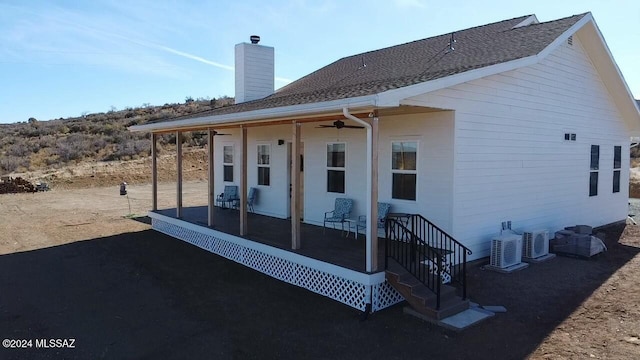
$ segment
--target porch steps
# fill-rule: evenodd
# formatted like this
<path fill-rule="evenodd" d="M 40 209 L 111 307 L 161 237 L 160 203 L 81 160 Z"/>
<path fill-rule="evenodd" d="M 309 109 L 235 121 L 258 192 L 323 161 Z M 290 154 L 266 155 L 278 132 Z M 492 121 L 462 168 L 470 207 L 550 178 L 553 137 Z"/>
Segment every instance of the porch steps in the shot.
<path fill-rule="evenodd" d="M 459 296 L 456 295 L 456 288 L 448 285 L 441 285 L 441 298 L 440 309 L 436 309 L 436 294 L 429 289 L 415 277 L 399 266 L 392 266 L 386 272 L 386 279 L 391 286 L 401 293 L 414 310 L 423 315 L 435 320 L 440 320 L 461 312 L 469 308 L 469 300 L 464 300 Z"/>

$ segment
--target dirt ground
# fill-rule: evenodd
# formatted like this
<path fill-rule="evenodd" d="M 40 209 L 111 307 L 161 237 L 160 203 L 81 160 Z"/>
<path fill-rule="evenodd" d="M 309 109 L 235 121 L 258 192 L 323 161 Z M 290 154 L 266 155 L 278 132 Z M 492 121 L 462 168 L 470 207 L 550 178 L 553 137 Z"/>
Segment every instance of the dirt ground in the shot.
<path fill-rule="evenodd" d="M 123 161 L 97 162 L 83 162 L 74 165 L 57 168 L 50 168 L 27 172 L 9 174 L 13 177 L 21 177 L 32 182 L 45 182 L 55 189 L 83 189 L 97 187 L 115 186 L 123 182 L 133 185 L 149 184 L 151 180 L 151 156 L 142 159 Z M 183 181 L 207 181 L 207 156 L 206 149 L 200 148 L 185 148 L 183 155 Z M 158 156 L 158 181 L 163 182 L 174 182 L 177 177 L 175 152 L 166 152 Z"/>
<path fill-rule="evenodd" d="M 337 358 L 354 359 L 385 358 L 518 359 L 627 359 L 640 358 L 640 254 L 640 228 L 632 225 L 607 228 L 606 243 L 610 251 L 592 260 L 560 257 L 508 275 L 482 270 L 482 261 L 469 266 L 470 299 L 483 305 L 503 305 L 509 310 L 458 334 L 403 314 L 404 303 L 374 314 L 362 322 L 359 313 L 345 305 L 271 278 L 180 241 L 152 231 L 147 223 L 133 219 L 131 215 L 144 215 L 150 205 L 150 185 L 129 185 L 129 197 L 121 196 L 115 186 L 66 190 L 58 188 L 46 193 L 0 195 L 0 339 L 75 339 L 74 349 L 0 349 L 0 359 L 112 359 L 256 358 L 263 359 Z M 184 184 L 184 206 L 206 204 L 206 182 L 197 181 Z M 175 184 L 160 184 L 160 207 L 172 207 L 175 202 Z"/>

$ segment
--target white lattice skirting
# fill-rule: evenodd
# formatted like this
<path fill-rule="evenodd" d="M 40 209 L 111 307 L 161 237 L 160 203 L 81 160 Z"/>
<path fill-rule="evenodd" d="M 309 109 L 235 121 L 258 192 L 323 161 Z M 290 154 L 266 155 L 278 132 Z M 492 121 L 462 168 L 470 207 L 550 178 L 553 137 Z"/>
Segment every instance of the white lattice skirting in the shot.
<path fill-rule="evenodd" d="M 153 229 L 234 261 L 275 278 L 328 297 L 362 311 L 366 308 L 367 303 L 371 303 L 372 311 L 380 310 L 405 300 L 402 296 L 386 282 L 384 272 L 369 274 L 362 273 L 283 250 L 173 218 L 150 212 Z"/>

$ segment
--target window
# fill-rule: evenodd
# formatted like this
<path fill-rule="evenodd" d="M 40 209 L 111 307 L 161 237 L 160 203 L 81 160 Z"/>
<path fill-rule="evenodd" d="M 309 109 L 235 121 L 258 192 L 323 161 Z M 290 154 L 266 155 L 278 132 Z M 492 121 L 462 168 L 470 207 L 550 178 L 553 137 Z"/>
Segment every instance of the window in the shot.
<path fill-rule="evenodd" d="M 620 192 L 620 179 L 621 157 L 621 146 L 614 146 L 614 159 L 613 166 L 614 170 L 613 175 L 613 193 L 617 193 Z"/>
<path fill-rule="evenodd" d="M 345 170 L 346 148 L 346 143 L 331 143 L 327 145 L 327 192 L 340 193 L 345 193 Z"/>
<path fill-rule="evenodd" d="M 620 169 L 621 167 L 621 146 L 614 146 L 614 166 L 613 164 L 614 169 Z"/>
<path fill-rule="evenodd" d="M 589 190 L 589 196 L 596 196 L 598 193 L 598 181 L 599 159 L 599 145 L 591 145 L 590 160 L 590 167 L 591 173 L 590 171 Z"/>
<path fill-rule="evenodd" d="M 233 182 L 233 164 L 234 150 L 232 145 L 224 145 L 223 148 L 223 180 L 226 182 Z"/>
<path fill-rule="evenodd" d="M 270 145 L 258 145 L 257 149 L 258 183 L 257 181 L 258 185 L 270 186 Z"/>
<path fill-rule="evenodd" d="M 620 170 L 614 170 L 613 177 L 613 193 L 616 193 L 620 192 Z"/>
<path fill-rule="evenodd" d="M 591 154 L 590 169 L 593 170 L 599 170 L 599 145 L 591 145 Z"/>
<path fill-rule="evenodd" d="M 392 198 L 397 199 L 412 200 L 416 200 L 417 168 L 417 142 L 392 142 Z"/>

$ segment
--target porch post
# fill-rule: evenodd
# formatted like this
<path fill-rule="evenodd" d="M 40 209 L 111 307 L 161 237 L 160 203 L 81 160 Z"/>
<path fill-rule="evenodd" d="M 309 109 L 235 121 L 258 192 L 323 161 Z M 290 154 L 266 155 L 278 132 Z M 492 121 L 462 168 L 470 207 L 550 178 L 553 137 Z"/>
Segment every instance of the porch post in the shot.
<path fill-rule="evenodd" d="M 179 130 L 176 133 L 177 160 L 177 185 L 176 214 L 177 218 L 182 218 L 182 134 Z"/>
<path fill-rule="evenodd" d="M 240 179 L 239 201 L 240 219 L 240 236 L 245 236 L 247 233 L 248 224 L 247 223 L 247 208 L 246 204 L 247 188 L 247 128 L 241 125 L 241 144 L 242 154 L 240 158 L 240 168 L 241 172 Z"/>
<path fill-rule="evenodd" d="M 158 208 L 157 173 L 157 134 L 152 132 L 151 137 L 151 144 L 152 178 L 152 210 L 156 212 Z"/>
<path fill-rule="evenodd" d="M 291 170 L 291 233 L 292 249 L 300 249 L 301 244 L 300 233 L 300 152 L 301 144 L 300 140 L 301 136 L 301 123 L 293 120 L 292 133 Z"/>
<path fill-rule="evenodd" d="M 367 273 L 376 270 L 376 266 L 375 264 L 377 259 L 374 258 L 373 251 L 374 238 L 373 240 L 375 219 L 377 219 L 377 215 L 372 217 L 374 213 L 374 203 L 372 200 L 372 194 L 374 193 L 372 173 L 373 167 L 372 168 L 373 149 L 372 145 L 373 133 L 371 122 L 365 121 L 369 126 L 367 126 L 366 153 L 366 198 L 367 220 L 367 225 L 365 229 L 366 239 L 365 247 L 366 261 L 365 259 Z"/>
<path fill-rule="evenodd" d="M 378 139 L 379 133 L 377 111 L 376 111 L 371 122 L 371 149 L 369 161 L 371 162 L 370 176 L 371 180 L 370 198 L 371 204 L 371 212 L 368 217 L 372 221 L 368 221 L 368 227 L 370 228 L 371 244 L 371 271 L 378 271 L 378 226 L 377 222 L 378 214 Z"/>
<path fill-rule="evenodd" d="M 214 137 L 215 133 L 212 129 L 208 129 L 208 143 L 207 141 L 208 149 L 208 226 L 211 227 L 214 225 L 215 196 L 214 183 Z"/>

